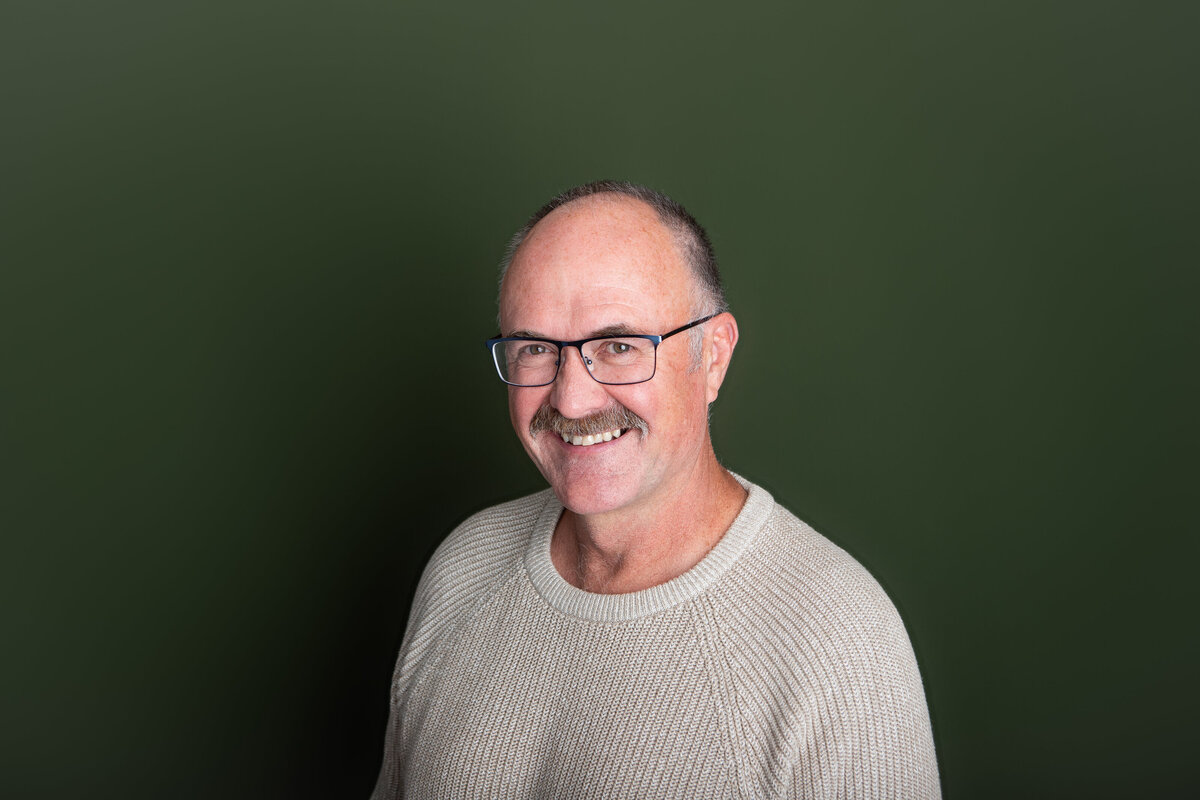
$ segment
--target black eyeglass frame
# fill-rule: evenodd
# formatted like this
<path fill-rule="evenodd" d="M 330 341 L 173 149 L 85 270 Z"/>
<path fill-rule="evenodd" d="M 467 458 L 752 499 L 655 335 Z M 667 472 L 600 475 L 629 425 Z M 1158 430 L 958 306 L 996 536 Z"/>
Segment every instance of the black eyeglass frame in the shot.
<path fill-rule="evenodd" d="M 651 375 L 642 380 L 616 383 L 601 381 L 592 374 L 591 369 L 587 370 L 589 376 L 602 385 L 634 385 L 652 380 L 657 371 L 657 348 L 664 340 L 709 321 L 719 315 L 719 312 L 688 323 L 661 335 L 637 334 L 617 334 L 587 338 L 573 341 L 559 341 L 534 337 L 497 337 L 486 340 L 485 345 L 491 354 L 499 377 L 505 384 L 520 388 L 536 388 L 553 384 L 561 368 L 563 361 L 562 354 L 567 347 L 575 347 L 579 352 L 586 365 L 588 360 L 582 351 L 582 346 L 590 342 L 616 339 L 639 338 L 650 341 L 654 346 L 655 363 Z M 556 346 L 559 350 L 555 373 L 550 380 L 540 384 L 516 384 L 505 379 L 498 360 L 496 345 L 507 341 L 525 341 L 542 342 Z"/>

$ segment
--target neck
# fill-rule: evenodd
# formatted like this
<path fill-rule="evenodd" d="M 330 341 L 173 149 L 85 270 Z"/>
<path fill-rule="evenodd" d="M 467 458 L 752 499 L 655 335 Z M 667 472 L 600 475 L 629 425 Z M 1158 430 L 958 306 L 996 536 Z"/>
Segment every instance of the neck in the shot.
<path fill-rule="evenodd" d="M 710 447 L 703 458 L 678 485 L 664 488 L 663 493 L 638 507 L 599 515 L 581 515 L 565 510 L 556 527 L 551 544 L 551 556 L 555 567 L 565 580 L 582 590 L 604 594 L 629 593 L 667 582 L 695 566 L 717 544 L 742 508 L 747 494 L 734 477 L 718 463 Z"/>

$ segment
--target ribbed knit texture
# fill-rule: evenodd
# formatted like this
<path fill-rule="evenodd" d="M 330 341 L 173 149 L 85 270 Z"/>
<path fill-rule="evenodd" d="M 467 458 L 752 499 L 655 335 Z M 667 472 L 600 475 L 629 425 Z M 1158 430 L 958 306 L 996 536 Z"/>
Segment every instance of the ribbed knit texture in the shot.
<path fill-rule="evenodd" d="M 700 564 L 666 584 L 626 595 L 596 595 L 564 582 L 550 560 L 550 539 L 562 508 L 549 490 L 492 508 L 465 521 L 438 549 L 421 580 L 395 674 L 384 762 L 372 800 L 391 798 L 935 798 L 941 796 L 926 701 L 912 649 L 900 618 L 877 582 L 852 558 L 774 502 L 766 490 L 742 480 L 750 495 L 732 527 Z"/>

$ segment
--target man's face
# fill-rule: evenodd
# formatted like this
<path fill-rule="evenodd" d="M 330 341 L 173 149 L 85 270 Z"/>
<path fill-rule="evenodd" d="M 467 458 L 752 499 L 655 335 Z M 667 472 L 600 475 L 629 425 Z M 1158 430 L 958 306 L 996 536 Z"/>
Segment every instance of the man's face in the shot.
<path fill-rule="evenodd" d="M 708 391 L 703 369 L 692 369 L 687 333 L 665 340 L 658 348 L 656 377 L 644 383 L 622 386 L 603 385 L 590 378 L 576 348 L 566 348 L 556 382 L 546 387 L 509 387 L 510 416 L 519 439 L 564 506 L 581 515 L 648 508 L 682 490 L 708 444 L 707 417 Z M 573 202 L 554 211 L 536 225 L 515 255 L 501 291 L 500 310 L 502 335 L 526 335 L 557 340 L 575 340 L 608 333 L 664 333 L 692 320 L 692 279 L 669 234 L 650 207 L 626 197 L 603 195 Z M 578 420 L 622 407 L 644 419 L 646 430 L 630 429 L 617 438 L 588 446 L 568 443 L 552 431 L 531 434 L 530 423 L 539 412 Z"/>

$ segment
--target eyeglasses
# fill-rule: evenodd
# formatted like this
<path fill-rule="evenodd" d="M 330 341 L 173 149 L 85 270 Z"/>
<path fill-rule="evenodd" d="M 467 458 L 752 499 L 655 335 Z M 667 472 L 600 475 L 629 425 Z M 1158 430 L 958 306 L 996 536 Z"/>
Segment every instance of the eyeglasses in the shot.
<path fill-rule="evenodd" d="M 500 337 L 487 340 L 486 345 L 492 354 L 497 371 L 502 381 L 512 386 L 527 387 L 545 386 L 554 382 L 563 361 L 563 351 L 570 346 L 578 349 L 589 375 L 599 383 L 609 385 L 628 385 L 648 381 L 655 376 L 657 347 L 666 339 L 710 320 L 717 315 L 713 314 L 686 324 L 662 335 L 631 334 L 595 337 L 573 341 L 563 341 L 518 337 Z"/>

